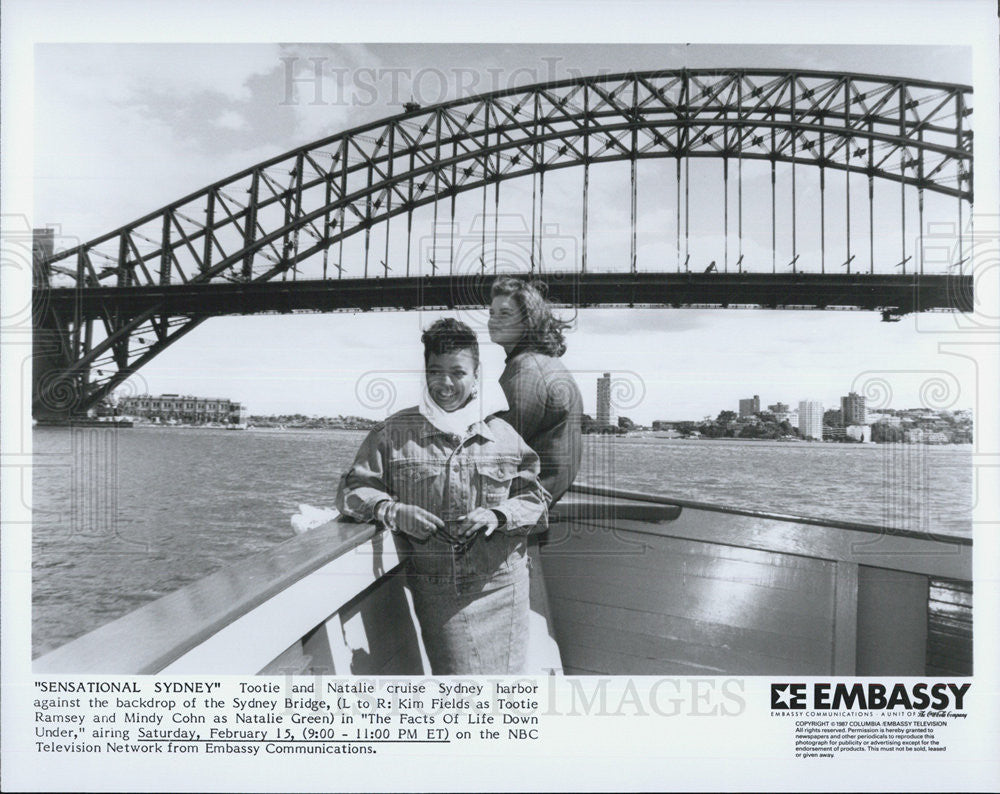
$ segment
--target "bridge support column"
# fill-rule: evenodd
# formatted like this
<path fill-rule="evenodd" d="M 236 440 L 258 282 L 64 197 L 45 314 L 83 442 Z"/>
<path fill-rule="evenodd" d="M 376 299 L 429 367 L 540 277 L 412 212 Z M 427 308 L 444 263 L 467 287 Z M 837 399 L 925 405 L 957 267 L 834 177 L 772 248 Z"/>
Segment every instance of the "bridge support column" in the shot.
<path fill-rule="evenodd" d="M 35 324 L 33 332 L 32 383 L 32 416 L 36 419 L 66 419 L 81 414 L 82 397 L 86 390 L 85 375 L 65 376 L 70 366 L 70 359 L 64 352 L 68 340 L 66 334 L 50 326 Z"/>
<path fill-rule="evenodd" d="M 86 385 L 86 372 L 71 379 L 64 376 L 73 361 L 71 337 L 67 327 L 62 325 L 56 312 L 47 300 L 38 300 L 39 293 L 48 295 L 50 272 L 45 261 L 52 253 L 52 237 L 45 229 L 36 231 L 33 249 L 33 287 L 36 299 L 32 303 L 32 416 L 36 419 L 66 419 L 80 413 L 80 406 Z"/>

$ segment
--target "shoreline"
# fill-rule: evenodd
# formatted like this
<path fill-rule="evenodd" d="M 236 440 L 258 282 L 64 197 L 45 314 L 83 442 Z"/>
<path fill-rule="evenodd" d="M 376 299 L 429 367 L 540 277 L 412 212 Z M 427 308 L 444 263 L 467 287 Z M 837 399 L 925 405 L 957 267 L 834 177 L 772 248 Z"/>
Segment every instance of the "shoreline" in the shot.
<path fill-rule="evenodd" d="M 661 431 L 637 431 L 619 434 L 603 433 L 584 433 L 583 438 L 596 438 L 629 441 L 649 441 L 684 444 L 701 443 L 774 444 L 819 447 L 845 447 L 874 448 L 890 446 L 957 448 L 972 448 L 975 444 L 968 442 L 952 443 L 900 442 L 848 442 L 811 439 L 782 439 L 729 437 L 671 438 L 656 434 Z M 261 433 L 310 432 L 369 432 L 372 427 L 356 426 L 306 426 L 258 425 L 240 426 L 143 423 L 105 422 L 75 423 L 39 423 L 33 427 L 51 430 L 81 428 L 96 429 L 102 428 L 140 430 L 144 429 L 170 431 L 184 430 L 203 431 L 241 431 Z"/>

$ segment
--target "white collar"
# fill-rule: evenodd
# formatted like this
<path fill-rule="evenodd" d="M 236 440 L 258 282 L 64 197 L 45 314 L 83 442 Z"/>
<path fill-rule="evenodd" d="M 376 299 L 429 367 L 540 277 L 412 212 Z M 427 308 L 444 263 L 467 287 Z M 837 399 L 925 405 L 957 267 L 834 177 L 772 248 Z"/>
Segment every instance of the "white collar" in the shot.
<path fill-rule="evenodd" d="M 467 434 L 471 426 L 485 419 L 493 413 L 507 409 L 506 400 L 498 398 L 492 394 L 491 405 L 498 403 L 489 411 L 483 396 L 482 383 L 477 385 L 475 396 L 460 408 L 449 412 L 441 408 L 430 395 L 425 382 L 422 391 L 421 399 L 418 409 L 421 415 L 436 428 L 444 432 L 463 437 Z"/>

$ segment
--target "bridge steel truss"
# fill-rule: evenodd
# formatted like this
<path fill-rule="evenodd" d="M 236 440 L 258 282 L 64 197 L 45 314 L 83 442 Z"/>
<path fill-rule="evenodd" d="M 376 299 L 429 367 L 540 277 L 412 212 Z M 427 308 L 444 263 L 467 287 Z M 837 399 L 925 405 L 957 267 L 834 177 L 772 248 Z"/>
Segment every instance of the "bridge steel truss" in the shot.
<path fill-rule="evenodd" d="M 79 411 L 93 406 L 158 353 L 202 322 L 208 316 L 192 311 L 178 315 L 176 301 L 149 302 L 136 310 L 110 296 L 136 291 L 166 295 L 175 287 L 203 289 L 205 285 L 252 284 L 296 276 L 299 263 L 321 256 L 324 279 L 341 277 L 344 263 L 330 260 L 334 248 L 350 235 L 364 234 L 364 278 L 389 274 L 369 274 L 372 229 L 395 218 L 405 215 L 408 235 L 405 278 L 411 278 L 409 237 L 416 208 L 448 201 L 453 221 L 457 194 L 481 188 L 494 187 L 497 202 L 502 181 L 535 174 L 543 195 L 547 171 L 572 166 L 583 167 L 583 243 L 579 274 L 586 275 L 588 168 L 601 162 L 632 162 L 632 222 L 631 271 L 635 273 L 635 162 L 649 158 L 676 158 L 678 172 L 687 158 L 723 158 L 727 181 L 730 162 L 770 161 L 773 187 L 775 163 L 789 163 L 796 166 L 819 167 L 822 194 L 825 168 L 847 173 L 848 219 L 851 174 L 868 180 L 869 219 L 875 178 L 900 183 L 904 223 L 907 187 L 917 192 L 922 227 L 924 190 L 956 198 L 960 228 L 962 205 L 972 203 L 972 132 L 969 126 L 971 87 L 865 74 L 739 69 L 687 69 L 580 78 L 507 90 L 420 108 L 333 135 L 260 163 L 75 248 L 53 254 L 40 263 L 36 297 L 36 331 L 48 348 L 36 351 L 35 408 Z M 54 274 L 74 279 L 76 299 L 48 286 Z M 91 289 L 106 296 L 97 306 L 85 298 Z M 902 269 L 906 272 L 904 228 Z"/>

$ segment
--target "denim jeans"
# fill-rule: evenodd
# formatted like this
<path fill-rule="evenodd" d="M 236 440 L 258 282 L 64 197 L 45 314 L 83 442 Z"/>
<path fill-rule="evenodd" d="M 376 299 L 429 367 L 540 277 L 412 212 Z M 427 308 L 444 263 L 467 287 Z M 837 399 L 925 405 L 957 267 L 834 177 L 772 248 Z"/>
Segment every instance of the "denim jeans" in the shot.
<path fill-rule="evenodd" d="M 524 667 L 527 645 L 529 594 L 529 580 L 526 554 L 523 544 L 512 553 L 503 567 L 491 576 L 457 577 L 433 577 L 418 575 L 411 566 L 408 577 L 425 647 L 434 675 L 499 674 L 520 674 Z"/>

